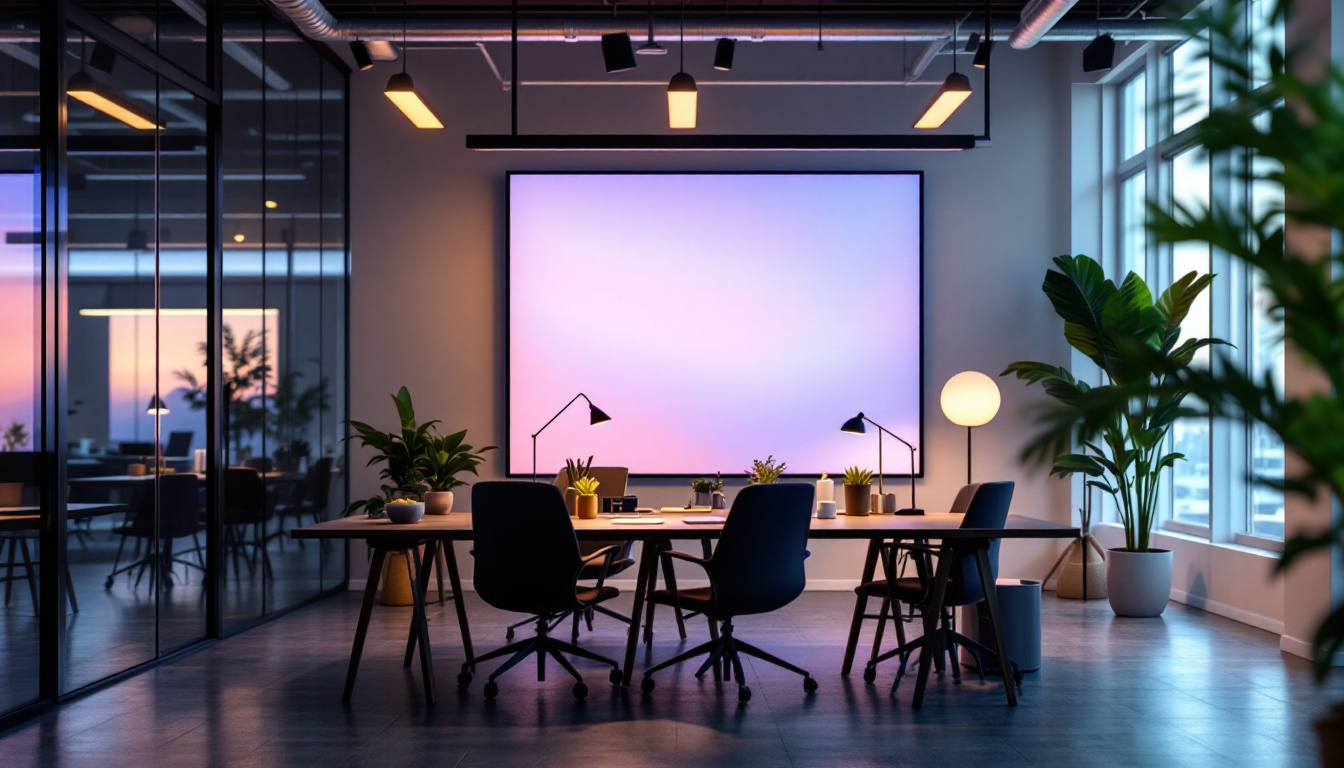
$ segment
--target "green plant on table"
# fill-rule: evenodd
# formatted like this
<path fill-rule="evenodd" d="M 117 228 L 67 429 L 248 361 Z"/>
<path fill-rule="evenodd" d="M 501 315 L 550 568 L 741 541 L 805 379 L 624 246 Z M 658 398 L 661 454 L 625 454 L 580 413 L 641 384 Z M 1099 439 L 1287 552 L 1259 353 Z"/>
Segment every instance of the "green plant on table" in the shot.
<path fill-rule="evenodd" d="M 717 491 L 720 492 L 724 489 L 724 484 L 721 473 L 716 473 L 715 480 L 710 480 L 703 478 L 698 478 L 692 481 L 691 486 L 693 493 L 700 494 L 710 494 Z"/>
<path fill-rule="evenodd" d="M 443 492 L 466 485 L 465 481 L 457 479 L 458 474 L 468 472 L 478 476 L 478 466 L 486 460 L 481 454 L 494 450 L 496 446 L 487 446 L 477 449 L 465 442 L 467 429 L 445 436 L 432 435 L 428 437 L 418 465 L 418 469 L 430 491 Z"/>
<path fill-rule="evenodd" d="M 566 459 L 566 468 L 567 482 L 568 486 L 577 488 L 577 482 L 581 479 L 589 476 L 589 474 L 594 457 L 590 455 L 586 461 L 582 459 Z"/>
<path fill-rule="evenodd" d="M 580 496 L 595 496 L 600 483 L 594 477 L 586 476 L 578 479 L 573 487 Z"/>
<path fill-rule="evenodd" d="M 866 486 L 871 484 L 873 472 L 869 469 L 864 469 L 856 465 L 846 469 L 844 473 L 844 481 L 846 485 L 862 486 Z"/>
<path fill-rule="evenodd" d="M 786 469 L 786 465 L 783 461 L 776 463 L 771 454 L 765 461 L 753 460 L 751 469 L 746 472 L 750 484 L 770 484 L 776 482 Z"/>
<path fill-rule="evenodd" d="M 365 466 L 380 465 L 381 492 L 379 496 L 355 501 L 344 511 L 347 516 L 363 509 L 371 517 L 381 517 L 388 502 L 400 498 L 422 501 L 427 486 L 421 468 L 432 440 L 431 433 L 438 421 L 417 422 L 410 393 L 404 385 L 392 396 L 399 418 L 400 430 L 396 432 L 384 432 L 366 423 L 353 420 L 347 422 L 356 432 L 345 439 L 358 438 L 362 446 L 376 451 Z"/>

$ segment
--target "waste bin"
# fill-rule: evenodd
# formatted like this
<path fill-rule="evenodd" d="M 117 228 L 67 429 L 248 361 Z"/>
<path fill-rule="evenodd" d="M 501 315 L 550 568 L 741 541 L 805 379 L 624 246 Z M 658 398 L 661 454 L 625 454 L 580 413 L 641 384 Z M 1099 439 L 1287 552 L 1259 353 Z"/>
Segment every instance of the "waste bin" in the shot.
<path fill-rule="evenodd" d="M 1020 672 L 1038 671 L 1041 665 L 1041 582 L 1036 580 L 1000 578 L 996 582 L 1001 621 L 1010 658 L 1017 663 Z M 993 633 L 986 606 L 983 602 L 971 609 L 963 611 L 960 617 L 964 634 L 990 648 L 994 648 Z M 1000 668 L 993 658 L 985 658 L 985 673 L 997 674 Z M 974 667 L 975 659 L 966 649 L 960 649 L 963 664 Z"/>

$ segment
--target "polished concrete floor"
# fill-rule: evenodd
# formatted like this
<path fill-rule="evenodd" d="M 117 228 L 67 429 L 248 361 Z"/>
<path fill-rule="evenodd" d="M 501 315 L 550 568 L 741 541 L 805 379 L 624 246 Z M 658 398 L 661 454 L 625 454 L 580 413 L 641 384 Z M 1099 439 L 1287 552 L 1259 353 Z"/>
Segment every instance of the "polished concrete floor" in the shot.
<path fill-rule="evenodd" d="M 341 688 L 358 607 L 357 595 L 338 596 L 92 695 L 0 736 L 0 766 L 137 766 L 379 766 L 731 766 L 1255 766 L 1311 766 L 1316 759 L 1310 722 L 1329 700 L 1344 698 L 1341 682 L 1318 689 L 1305 661 L 1279 654 L 1276 636 L 1173 603 L 1161 620 L 1115 619 L 1104 600 L 1083 603 L 1044 597 L 1044 668 L 1027 676 L 1020 706 L 1009 710 L 997 680 L 934 678 L 923 710 L 911 710 L 912 680 L 890 695 L 893 668 L 884 668 L 875 686 L 838 675 L 852 597 L 845 593 L 807 593 L 785 611 L 739 621 L 739 636 L 810 669 L 822 685 L 816 696 L 805 696 L 798 677 L 756 662 L 746 669 L 754 699 L 739 706 L 734 688 L 692 678 L 693 669 L 668 670 L 651 696 L 611 688 L 601 667 L 582 663 L 593 694 L 582 704 L 572 700 L 568 677 L 552 663 L 545 683 L 536 682 L 534 664 L 521 665 L 504 677 L 497 701 L 483 700 L 480 675 L 469 692 L 458 694 L 454 680 L 462 659 L 451 606 L 431 608 L 439 704 L 425 707 L 418 671 L 400 666 L 409 609 L 377 609 L 353 703 L 341 706 Z M 502 644 L 508 616 L 467 595 L 477 653 Z M 581 643 L 602 653 L 619 654 L 624 635 L 614 620 L 603 619 Z M 650 655 L 640 652 L 639 664 L 666 657 L 682 647 L 664 613 Z M 691 643 L 705 636 L 704 624 L 694 624 Z"/>

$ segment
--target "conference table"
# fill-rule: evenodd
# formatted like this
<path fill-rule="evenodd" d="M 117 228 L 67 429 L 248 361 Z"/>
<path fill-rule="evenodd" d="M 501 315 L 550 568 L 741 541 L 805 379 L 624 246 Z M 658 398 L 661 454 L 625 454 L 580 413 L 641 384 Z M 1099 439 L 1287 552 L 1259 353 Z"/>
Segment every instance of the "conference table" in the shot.
<path fill-rule="evenodd" d="M 35 505 L 0 506 L 0 534 L 36 535 L 40 528 L 42 507 Z M 73 502 L 67 504 L 67 521 L 71 522 L 125 511 L 125 505 L 117 503 L 81 503 Z M 21 547 L 33 605 L 37 605 L 36 583 L 26 545 L 22 538 L 17 538 L 9 545 Z M 72 612 L 78 613 L 79 609 L 67 558 L 65 565 L 66 577 L 66 591 Z M 6 581 L 13 581 L 12 564 L 9 574 L 5 577 Z"/>
<path fill-rule="evenodd" d="M 436 697 L 425 600 L 433 556 L 420 558 L 419 546 L 472 540 L 472 514 L 456 512 L 441 516 L 427 516 L 416 524 L 395 524 L 386 519 L 348 517 L 290 531 L 295 539 L 364 540 L 373 551 L 347 673 L 342 703 L 350 702 L 385 558 L 388 552 L 410 552 L 407 562 L 413 600 L 413 618 L 403 665 L 410 667 L 415 645 L 419 646 L 420 663 L 427 703 L 434 704 Z M 821 540 L 847 539 L 869 541 L 861 582 L 873 580 L 882 542 L 892 540 L 933 540 L 962 543 L 974 550 L 987 597 L 986 604 L 1003 659 L 1009 657 L 1003 645 L 995 585 L 988 554 L 993 539 L 1078 538 L 1078 527 L 1017 515 L 1009 515 L 1005 529 L 961 529 L 962 514 L 934 513 L 919 516 L 873 515 L 811 520 L 810 538 Z M 717 539 L 723 524 L 689 523 L 685 514 L 662 513 L 660 524 L 629 525 L 606 516 L 590 520 L 572 519 L 577 539 L 584 541 L 634 540 L 641 542 L 641 554 L 622 671 L 622 686 L 630 686 L 646 601 L 656 586 L 658 553 L 673 540 Z M 450 545 L 443 548 L 466 660 L 474 658 L 454 548 Z M 934 625 L 941 614 L 942 591 L 937 585 L 946 584 L 954 557 L 941 557 L 934 578 L 934 606 L 925 613 L 925 636 L 932 643 Z M 915 694 L 916 706 L 921 701 L 934 655 L 932 647 L 922 650 Z M 1013 682 L 1004 676 L 1010 705 L 1017 702 Z"/>

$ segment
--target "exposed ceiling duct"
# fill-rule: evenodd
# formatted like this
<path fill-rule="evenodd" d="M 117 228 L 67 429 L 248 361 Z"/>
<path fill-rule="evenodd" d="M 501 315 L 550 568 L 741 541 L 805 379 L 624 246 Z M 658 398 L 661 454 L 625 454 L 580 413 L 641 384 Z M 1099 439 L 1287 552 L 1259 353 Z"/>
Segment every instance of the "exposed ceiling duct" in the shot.
<path fill-rule="evenodd" d="M 816 16 L 803 14 L 790 16 L 688 16 L 685 20 L 685 41 L 712 42 L 725 37 L 742 40 L 781 42 L 814 42 L 817 38 Z M 337 20 L 319 0 L 267 0 L 310 39 L 326 41 L 401 40 L 403 32 L 401 20 Z M 946 41 L 949 36 L 949 22 L 935 19 L 835 19 L 826 20 L 824 37 L 827 42 Z M 625 33 L 637 38 L 648 34 L 647 19 L 606 17 L 564 20 L 552 18 L 519 18 L 518 39 L 523 42 L 599 42 L 603 35 Z M 511 41 L 510 19 L 496 17 L 487 19 L 411 20 L 406 25 L 406 41 L 475 43 Z M 1032 45 L 1043 36 L 1052 41 L 1089 42 L 1098 35 L 1097 22 L 1058 20 L 1077 0 L 1048 0 L 1043 4 L 1063 6 L 1031 40 Z M 1181 40 L 1187 36 L 1177 25 L 1166 22 L 1121 20 L 1104 22 L 1101 28 L 1118 40 Z M 678 22 L 670 18 L 655 22 L 655 36 L 667 38 L 678 36 Z M 995 22 L 996 29 L 1008 29 L 1013 23 L 1008 17 Z M 995 33 L 995 39 L 1011 39 L 1008 33 Z"/>
<path fill-rule="evenodd" d="M 1023 9 L 1019 23 L 1012 31 L 1008 38 L 1010 46 L 1015 49 L 1026 49 L 1034 46 L 1052 32 L 1060 23 L 1066 13 L 1071 10 L 1078 0 L 1035 0 Z M 1096 23 L 1091 28 L 1093 37 L 1097 35 Z"/>

